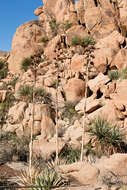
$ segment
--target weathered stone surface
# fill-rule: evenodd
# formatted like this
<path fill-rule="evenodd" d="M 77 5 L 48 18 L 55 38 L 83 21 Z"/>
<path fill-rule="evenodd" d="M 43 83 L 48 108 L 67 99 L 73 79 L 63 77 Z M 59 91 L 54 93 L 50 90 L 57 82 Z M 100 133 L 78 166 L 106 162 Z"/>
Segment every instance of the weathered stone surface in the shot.
<path fill-rule="evenodd" d="M 87 8 L 85 11 L 85 16 L 84 14 L 86 26 L 87 27 L 88 31 L 91 31 L 95 26 L 101 22 L 101 13 L 99 7 L 94 7 L 90 8 Z"/>
<path fill-rule="evenodd" d="M 35 15 L 38 16 L 42 13 L 43 13 L 43 6 L 42 8 L 41 6 L 37 8 L 34 12 Z"/>
<path fill-rule="evenodd" d="M 117 54 L 113 60 L 111 64 L 111 68 L 114 67 L 116 67 L 118 69 L 123 69 L 127 67 L 127 49 L 121 49 Z"/>
<path fill-rule="evenodd" d="M 72 26 L 69 30 L 68 29 L 66 33 L 67 37 L 67 44 L 71 45 L 72 39 L 73 37 L 78 36 L 82 38 L 86 37 L 87 35 L 88 37 L 88 34 L 86 30 L 86 28 L 85 30 L 82 26 L 78 25 L 76 25 Z"/>
<path fill-rule="evenodd" d="M 45 160 L 51 159 L 50 158 L 50 157 L 56 150 L 56 142 L 55 138 L 51 139 L 49 142 L 45 140 L 40 136 L 38 136 L 38 139 L 33 141 L 33 151 L 36 155 L 40 156 Z M 58 141 L 58 145 L 59 153 L 63 147 L 64 147 L 65 143 L 60 137 Z"/>
<path fill-rule="evenodd" d="M 83 72 L 84 70 L 84 66 L 86 62 L 86 60 L 84 56 L 82 55 L 75 54 L 72 58 L 71 65 L 71 70 L 74 72 Z"/>
<path fill-rule="evenodd" d="M 95 92 L 102 86 L 109 82 L 110 80 L 108 76 L 104 75 L 101 73 L 99 73 L 98 76 L 93 79 L 89 80 L 88 83 L 89 88 L 94 92 Z"/>
<path fill-rule="evenodd" d="M 50 61 L 51 60 L 57 56 L 55 55 L 57 55 L 55 51 L 59 42 L 60 42 L 60 36 L 57 36 L 50 41 L 49 42 L 47 45 L 46 49 L 45 49 L 44 53 L 48 58 L 49 56 Z"/>
<path fill-rule="evenodd" d="M 80 183 L 81 184 L 86 185 L 90 184 L 88 185 L 93 186 L 96 182 L 97 184 L 97 179 L 99 175 L 99 170 L 91 165 L 87 163 L 83 162 L 78 162 L 80 163 L 76 163 L 69 165 L 67 165 L 59 166 L 59 169 L 62 174 L 67 174 L 65 175 L 73 179 L 74 179 Z"/>
<path fill-rule="evenodd" d="M 85 92 L 85 82 L 80 79 L 73 78 L 67 81 L 69 82 L 64 86 L 64 90 L 67 101 L 76 101 L 83 97 Z"/>
<path fill-rule="evenodd" d="M 41 41 L 42 36 L 45 36 L 45 32 L 40 22 L 38 21 L 30 21 L 23 24 L 17 29 L 12 42 L 12 46 L 9 59 L 8 60 L 9 66 L 9 70 L 13 73 L 17 73 L 21 72 L 21 62 L 22 62 L 24 58 L 29 57 L 35 53 L 39 48 L 42 48 L 42 43 L 40 43 Z"/>
<path fill-rule="evenodd" d="M 84 113 L 84 109 L 85 101 L 86 101 L 86 113 L 90 113 L 94 111 L 100 107 L 100 100 L 98 99 L 93 99 L 93 97 L 90 97 L 85 100 L 85 98 L 84 98 L 76 105 L 75 109 L 76 111 L 80 111 L 80 112 Z"/>
<path fill-rule="evenodd" d="M 27 106 L 27 103 L 23 102 L 19 102 L 19 103 L 15 105 L 9 109 L 8 118 L 9 116 L 9 122 L 12 124 L 18 123 L 21 122 L 21 121 L 24 117 L 24 113 Z"/>

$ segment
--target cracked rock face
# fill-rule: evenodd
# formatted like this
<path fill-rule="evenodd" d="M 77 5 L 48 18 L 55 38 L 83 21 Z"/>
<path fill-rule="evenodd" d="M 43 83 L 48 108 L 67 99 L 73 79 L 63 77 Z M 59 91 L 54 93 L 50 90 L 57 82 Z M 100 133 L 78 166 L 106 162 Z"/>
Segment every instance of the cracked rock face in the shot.
<path fill-rule="evenodd" d="M 40 41 L 41 39 L 45 34 L 44 30 L 40 22 L 38 21 L 29 21 L 24 24 L 23 24 L 17 29 L 12 42 L 12 46 L 9 59 L 8 60 L 9 66 L 9 70 L 13 73 L 17 73 L 21 72 L 21 64 L 22 60 L 26 57 L 29 57 L 34 54 L 35 51 L 40 48 L 41 48 L 42 43 L 41 45 Z"/>

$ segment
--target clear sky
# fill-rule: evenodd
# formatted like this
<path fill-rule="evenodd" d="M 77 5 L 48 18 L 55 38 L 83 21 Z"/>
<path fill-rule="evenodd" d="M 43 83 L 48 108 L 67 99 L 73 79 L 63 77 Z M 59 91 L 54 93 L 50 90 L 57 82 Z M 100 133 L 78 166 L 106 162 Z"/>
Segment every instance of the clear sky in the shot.
<path fill-rule="evenodd" d="M 34 14 L 34 11 L 37 7 L 42 6 L 42 0 L 0 0 L 0 50 L 9 51 L 10 52 L 12 39 L 17 27 L 29 20 L 37 20 L 37 18 Z"/>

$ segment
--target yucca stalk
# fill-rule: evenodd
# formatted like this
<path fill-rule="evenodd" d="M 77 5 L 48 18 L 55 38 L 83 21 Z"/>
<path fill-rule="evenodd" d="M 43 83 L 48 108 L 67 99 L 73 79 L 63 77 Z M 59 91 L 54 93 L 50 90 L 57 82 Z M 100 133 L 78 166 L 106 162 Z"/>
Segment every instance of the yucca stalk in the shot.
<path fill-rule="evenodd" d="M 33 94 L 33 99 L 32 97 L 33 101 L 33 105 L 32 116 L 32 124 L 30 130 L 30 146 L 29 147 L 30 151 L 29 155 L 30 153 L 29 158 L 29 170 L 31 182 L 32 182 L 32 157 L 33 149 L 32 151 L 33 147 L 33 137 L 34 123 L 35 108 L 35 95 L 36 81 L 36 74 L 37 70 L 36 65 L 36 60 L 33 60 L 33 65 L 31 67 L 32 73 L 33 71 L 34 79 Z M 36 27 L 35 29 L 35 43 L 36 41 Z"/>
<path fill-rule="evenodd" d="M 58 165 L 58 145 L 59 147 L 58 142 L 58 83 L 57 81 L 56 83 L 56 165 Z M 58 82 L 58 70 L 57 72 L 57 80 Z"/>
<path fill-rule="evenodd" d="M 92 51 L 93 53 L 93 45 L 95 44 L 90 44 L 90 45 L 89 47 L 89 43 L 87 48 L 86 46 L 85 55 L 86 53 L 86 57 L 85 57 L 87 62 L 86 67 L 86 71 L 85 86 L 85 98 L 84 109 L 83 124 L 82 140 L 81 147 L 81 156 L 80 160 L 83 161 L 84 144 L 85 127 L 86 112 L 87 100 L 87 92 L 88 92 L 87 90 L 88 86 L 89 72 L 89 64 L 91 60 L 92 57 L 93 59 Z"/>
<path fill-rule="evenodd" d="M 85 129 L 85 125 L 86 113 L 87 99 L 87 91 L 88 81 L 89 67 L 88 68 L 89 64 L 89 59 L 87 59 L 86 72 L 85 88 L 85 100 L 84 107 L 83 111 L 84 109 L 83 122 L 83 128 L 82 137 L 81 152 L 81 163 L 83 161 L 83 157 L 84 145 L 84 141 Z"/>
<path fill-rule="evenodd" d="M 32 69 L 34 76 L 34 80 L 33 95 L 32 100 L 33 104 L 32 115 L 32 124 L 30 130 L 30 148 L 29 163 L 29 169 L 31 181 L 32 179 L 31 169 L 32 167 L 32 156 L 33 142 L 33 137 L 34 123 L 35 108 L 35 95 L 36 81 L 36 67 L 34 64 L 34 67 Z"/>

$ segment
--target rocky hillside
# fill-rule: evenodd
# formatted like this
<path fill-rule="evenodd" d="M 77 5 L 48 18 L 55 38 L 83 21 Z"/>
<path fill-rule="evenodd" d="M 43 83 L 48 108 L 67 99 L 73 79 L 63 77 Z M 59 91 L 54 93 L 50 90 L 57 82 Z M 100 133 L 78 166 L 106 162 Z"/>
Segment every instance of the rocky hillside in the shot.
<path fill-rule="evenodd" d="M 58 148 L 60 159 L 63 158 L 68 164 L 79 160 L 82 142 L 84 147 L 83 162 L 77 162 L 71 165 L 59 166 L 60 173 L 65 176 L 78 185 L 78 189 L 87 189 L 91 190 L 100 189 L 122 190 L 127 185 L 127 170 L 126 166 L 127 156 L 127 66 L 127 0 L 82 0 L 74 2 L 73 0 L 43 0 L 43 6 L 36 9 L 34 13 L 39 18 L 35 21 L 29 21 L 22 25 L 17 29 L 12 42 L 12 46 L 10 54 L 5 60 L 0 60 L 0 115 L 1 135 L 0 146 L 5 148 L 0 149 L 0 159 L 1 165 L 9 160 L 28 160 L 28 145 L 32 127 L 33 129 L 33 151 L 35 158 L 39 157 L 45 161 L 53 159 L 56 148 L 56 129 L 58 126 Z"/>

